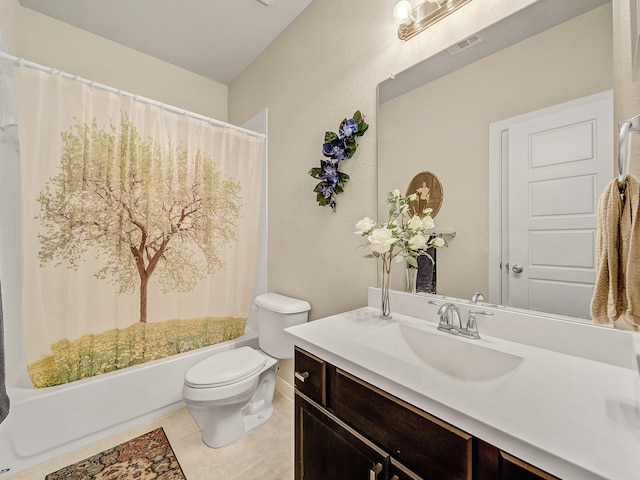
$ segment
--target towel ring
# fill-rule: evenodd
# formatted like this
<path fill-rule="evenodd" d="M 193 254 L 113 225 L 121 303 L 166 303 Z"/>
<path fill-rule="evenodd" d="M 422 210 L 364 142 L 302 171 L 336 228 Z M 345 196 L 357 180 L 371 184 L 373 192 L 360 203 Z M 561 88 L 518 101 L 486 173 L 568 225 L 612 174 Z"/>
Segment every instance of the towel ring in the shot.
<path fill-rule="evenodd" d="M 640 115 L 637 115 L 633 118 L 623 122 L 619 122 L 618 126 L 619 132 L 618 170 L 618 180 L 621 182 L 625 180 L 628 168 L 628 139 L 630 132 L 635 134 L 640 133 Z"/>

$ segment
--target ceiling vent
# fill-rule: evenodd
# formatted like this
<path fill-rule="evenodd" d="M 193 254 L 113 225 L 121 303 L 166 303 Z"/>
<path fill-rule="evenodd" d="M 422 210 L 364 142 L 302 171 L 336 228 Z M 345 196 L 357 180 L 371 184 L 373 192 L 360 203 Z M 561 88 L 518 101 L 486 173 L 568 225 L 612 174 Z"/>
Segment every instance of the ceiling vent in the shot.
<path fill-rule="evenodd" d="M 456 55 L 462 51 L 472 47 L 482 42 L 482 38 L 478 35 L 474 35 L 462 41 L 455 44 L 447 49 L 448 53 L 452 56 Z"/>

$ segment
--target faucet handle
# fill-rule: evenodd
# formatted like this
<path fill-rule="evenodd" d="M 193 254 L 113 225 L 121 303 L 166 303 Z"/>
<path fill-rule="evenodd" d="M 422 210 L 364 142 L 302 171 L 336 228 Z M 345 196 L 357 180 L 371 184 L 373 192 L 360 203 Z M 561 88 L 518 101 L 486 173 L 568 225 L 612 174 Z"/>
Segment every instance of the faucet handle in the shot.
<path fill-rule="evenodd" d="M 468 318 L 466 326 L 464 330 L 461 334 L 467 338 L 480 339 L 480 336 L 478 330 L 476 318 L 476 313 L 472 310 L 468 313 Z"/>

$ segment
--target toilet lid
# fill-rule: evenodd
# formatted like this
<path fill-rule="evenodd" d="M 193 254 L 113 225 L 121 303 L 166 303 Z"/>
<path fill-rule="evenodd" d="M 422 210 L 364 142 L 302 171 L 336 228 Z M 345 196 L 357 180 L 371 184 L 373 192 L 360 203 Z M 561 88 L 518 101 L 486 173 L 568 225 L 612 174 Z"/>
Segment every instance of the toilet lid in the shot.
<path fill-rule="evenodd" d="M 246 346 L 241 348 L 225 351 L 214 355 L 200 362 L 187 371 L 185 378 L 185 382 L 192 387 L 201 388 L 226 385 L 250 376 L 260 370 L 264 365 L 266 361 L 265 356 L 252 348 Z"/>

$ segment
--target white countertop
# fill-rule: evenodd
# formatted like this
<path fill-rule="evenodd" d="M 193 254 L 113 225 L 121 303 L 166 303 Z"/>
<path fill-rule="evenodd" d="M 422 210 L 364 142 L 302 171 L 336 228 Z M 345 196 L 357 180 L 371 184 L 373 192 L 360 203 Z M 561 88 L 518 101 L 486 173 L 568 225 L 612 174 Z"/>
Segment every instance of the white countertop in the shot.
<path fill-rule="evenodd" d="M 524 359 L 514 370 L 502 376 L 488 380 L 461 380 L 424 364 L 408 361 L 404 351 L 394 351 L 389 326 L 403 322 L 418 328 L 435 330 L 435 322 L 395 312 L 392 298 L 393 320 L 381 320 L 377 307 L 366 307 L 286 329 L 301 348 L 366 381 L 519 458 L 563 479 L 640 479 L 640 377 L 636 369 L 617 365 L 613 362 L 591 359 L 588 354 L 577 356 L 539 346 L 540 341 L 531 341 L 532 345 L 483 334 L 483 325 L 494 331 L 504 315 L 512 329 L 524 330 L 507 312 L 478 321 L 483 344 L 520 356 Z M 582 341 L 580 328 L 572 339 L 578 344 Z M 469 368 L 474 369 L 474 358 L 468 358 Z M 402 301 L 396 301 L 398 310 Z M 587 336 L 594 332 L 587 329 Z"/>

